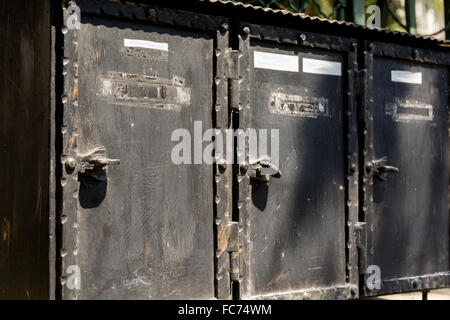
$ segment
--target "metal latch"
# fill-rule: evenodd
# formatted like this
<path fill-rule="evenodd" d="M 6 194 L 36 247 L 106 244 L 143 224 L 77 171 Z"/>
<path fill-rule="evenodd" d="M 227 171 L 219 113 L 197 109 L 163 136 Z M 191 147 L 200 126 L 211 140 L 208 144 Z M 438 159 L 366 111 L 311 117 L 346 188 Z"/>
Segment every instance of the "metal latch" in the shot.
<path fill-rule="evenodd" d="M 385 181 L 385 174 L 388 173 L 398 173 L 399 169 L 396 167 L 387 165 L 388 163 L 388 159 L 387 157 L 383 157 L 383 158 L 376 160 L 371 161 L 370 163 L 366 165 L 366 172 L 371 176 L 375 177 L 381 181 Z"/>
<path fill-rule="evenodd" d="M 267 183 L 270 181 L 270 177 L 281 178 L 282 174 L 281 170 L 271 162 L 268 156 L 263 157 L 250 162 L 250 165 L 248 169 L 248 175 L 252 181 L 259 183 Z"/>
<path fill-rule="evenodd" d="M 94 172 L 97 169 L 101 169 L 106 166 L 111 165 L 120 165 L 120 159 L 111 159 L 107 158 L 106 153 L 106 149 L 103 145 L 92 150 L 85 154 L 80 155 L 75 158 L 68 158 L 65 162 L 66 169 L 70 174 L 75 172 L 80 173 L 86 173 L 86 171 Z"/>

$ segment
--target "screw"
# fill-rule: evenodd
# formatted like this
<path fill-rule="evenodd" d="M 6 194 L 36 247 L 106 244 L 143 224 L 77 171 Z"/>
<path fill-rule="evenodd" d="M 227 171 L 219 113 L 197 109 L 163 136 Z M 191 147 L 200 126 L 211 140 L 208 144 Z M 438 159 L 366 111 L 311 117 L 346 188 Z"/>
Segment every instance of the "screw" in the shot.
<path fill-rule="evenodd" d="M 249 27 L 245 27 L 241 30 L 245 33 L 244 34 L 248 35 L 250 32 L 250 28 Z"/>
<path fill-rule="evenodd" d="M 373 43 L 370 43 L 368 47 L 369 48 L 369 52 L 372 53 L 374 52 L 375 46 Z"/>

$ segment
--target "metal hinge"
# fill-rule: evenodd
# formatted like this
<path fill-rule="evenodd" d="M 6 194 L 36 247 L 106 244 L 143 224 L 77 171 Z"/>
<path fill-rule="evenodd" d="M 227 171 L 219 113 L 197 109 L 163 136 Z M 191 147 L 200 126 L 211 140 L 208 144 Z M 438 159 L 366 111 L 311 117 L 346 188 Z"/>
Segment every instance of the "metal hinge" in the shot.
<path fill-rule="evenodd" d="M 240 273 L 239 249 L 239 226 L 238 222 L 231 222 L 230 225 L 231 230 L 230 236 L 228 242 L 228 251 L 230 255 L 230 281 L 239 281 Z"/>
<path fill-rule="evenodd" d="M 358 248 L 359 254 L 358 265 L 360 273 L 360 274 L 364 274 L 366 270 L 367 266 L 366 258 L 367 256 L 366 247 L 367 249 L 367 240 L 366 233 L 367 231 L 365 222 L 357 222 L 354 226 L 355 233 L 356 239 L 356 244 Z"/>
<path fill-rule="evenodd" d="M 239 94 L 240 90 L 240 79 L 239 74 L 240 76 L 239 63 L 239 51 L 229 48 L 226 53 L 225 56 L 227 66 L 226 70 L 227 72 L 226 76 L 228 80 L 228 86 L 229 108 L 230 111 L 238 111 L 240 108 Z"/>
<path fill-rule="evenodd" d="M 216 297 L 220 299 L 231 299 L 236 298 L 236 282 L 240 282 L 241 274 L 239 220 L 233 212 L 235 208 L 232 201 L 236 201 L 232 195 L 236 179 L 236 165 L 219 162 L 216 167 L 216 262 L 216 279 L 215 283 Z M 231 129 L 236 125 L 235 118 L 240 109 L 240 52 L 229 47 L 229 24 L 223 24 L 217 33 L 215 88 L 216 92 L 215 114 L 216 122 L 215 127 L 220 130 Z"/>
<path fill-rule="evenodd" d="M 230 221 L 226 218 L 220 221 L 217 225 L 217 260 L 218 264 L 217 285 L 217 297 L 220 299 L 232 299 L 232 288 L 233 282 L 240 280 L 240 268 L 239 245 L 240 241 L 239 236 L 239 226 L 238 222 Z"/>
<path fill-rule="evenodd" d="M 228 103 L 229 112 L 239 112 L 240 108 L 240 84 L 239 55 L 239 51 L 228 48 L 224 57 L 225 57 L 227 67 L 226 68 L 227 73 L 226 75 L 228 82 L 228 97 L 229 105 Z M 239 223 L 234 221 L 228 223 L 230 231 L 228 237 L 228 245 L 227 250 L 229 254 L 230 266 L 230 284 L 234 281 L 239 281 L 240 275 L 239 245 Z"/>

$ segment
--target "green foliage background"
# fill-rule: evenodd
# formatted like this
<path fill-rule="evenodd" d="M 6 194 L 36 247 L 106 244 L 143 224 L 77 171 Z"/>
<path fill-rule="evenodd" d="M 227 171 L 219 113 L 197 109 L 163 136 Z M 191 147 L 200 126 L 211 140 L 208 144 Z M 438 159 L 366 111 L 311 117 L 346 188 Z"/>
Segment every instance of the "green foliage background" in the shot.
<path fill-rule="evenodd" d="M 266 7 L 270 7 L 276 9 L 282 9 L 297 12 L 303 12 L 311 16 L 328 17 L 326 18 L 338 19 L 337 10 L 332 11 L 339 2 L 339 0 L 312 0 L 307 4 L 305 8 L 301 8 L 301 4 L 306 2 L 301 0 L 232 0 L 254 5 Z M 406 25 L 404 10 L 404 0 L 386 0 L 382 1 L 378 0 L 364 0 L 365 9 L 366 8 L 371 5 L 379 5 L 384 2 L 388 2 L 390 8 L 400 19 L 403 24 Z M 384 24 L 382 27 L 394 30 L 405 31 L 395 20 L 392 16 L 383 10 Z M 443 0 L 416 0 L 419 1 L 423 1 L 427 9 L 428 8 L 434 8 L 434 11 L 443 16 L 444 8 Z M 419 25 L 421 17 L 417 17 Z"/>

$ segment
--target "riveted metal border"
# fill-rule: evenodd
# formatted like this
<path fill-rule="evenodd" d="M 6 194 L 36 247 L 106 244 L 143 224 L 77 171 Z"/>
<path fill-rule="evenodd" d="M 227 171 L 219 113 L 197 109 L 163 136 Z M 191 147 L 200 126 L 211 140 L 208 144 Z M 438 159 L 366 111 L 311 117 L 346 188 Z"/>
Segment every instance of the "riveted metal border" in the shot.
<path fill-rule="evenodd" d="M 345 231 L 346 247 L 346 285 L 332 287 L 325 290 L 314 288 L 286 293 L 276 293 L 268 295 L 267 299 L 307 299 L 311 297 L 315 299 L 350 299 L 359 297 L 358 286 L 358 252 L 356 243 L 357 237 L 356 227 L 358 222 L 358 137 L 357 129 L 356 76 L 358 70 L 357 59 L 357 42 L 353 39 L 299 31 L 269 26 L 256 25 L 242 22 L 240 26 L 239 42 L 241 79 L 240 94 L 239 128 L 244 130 L 248 128 L 251 109 L 249 97 L 250 93 L 249 77 L 250 73 L 250 40 L 254 39 L 313 48 L 343 52 L 347 70 L 345 75 L 347 80 L 344 97 L 346 106 L 343 112 L 345 127 L 344 135 L 346 148 L 346 205 L 345 212 L 346 227 Z M 249 216 L 250 200 L 250 182 L 244 167 L 241 167 L 239 178 L 239 194 L 241 234 L 243 241 L 241 255 L 246 262 L 241 264 L 241 296 L 245 299 L 260 299 L 266 296 L 252 296 L 251 288 L 250 253 L 252 246 L 250 239 L 251 228 Z"/>
<path fill-rule="evenodd" d="M 357 117 L 357 105 L 356 100 L 357 96 L 358 64 L 357 60 L 358 46 L 356 41 L 353 41 L 347 51 L 347 92 L 346 103 L 347 107 L 345 121 L 346 128 L 345 145 L 345 152 L 347 156 L 346 163 L 346 218 L 347 222 L 346 231 L 346 247 L 347 269 L 347 282 L 352 285 L 351 292 L 351 297 L 355 298 L 359 297 L 358 286 L 359 279 L 358 262 L 357 232 L 359 205 L 359 187 L 358 140 Z"/>
<path fill-rule="evenodd" d="M 367 267 L 373 264 L 373 246 L 372 237 L 373 223 L 372 219 L 373 211 L 373 180 L 369 173 L 365 170 L 366 164 L 374 160 L 373 139 L 373 107 L 374 103 L 373 96 L 373 59 L 375 47 L 373 43 L 368 43 L 364 51 L 364 68 L 361 73 L 361 93 L 362 97 L 360 126 L 362 133 L 362 151 L 360 160 L 361 176 L 360 188 L 362 202 L 360 205 L 360 217 L 365 227 L 360 229 L 359 244 L 360 249 L 359 262 L 359 269 L 361 276 L 360 291 L 361 295 L 367 295 L 366 285 L 368 274 L 366 274 Z"/>
<path fill-rule="evenodd" d="M 364 169 L 368 163 L 374 160 L 374 123 L 373 119 L 374 115 L 374 56 L 386 57 L 400 59 L 420 63 L 435 64 L 445 66 L 450 66 L 450 57 L 446 53 L 428 49 L 422 49 L 411 47 L 389 44 L 381 42 L 366 42 L 364 53 L 364 67 L 361 78 L 362 94 L 361 118 L 360 123 L 362 130 L 363 147 L 360 162 L 360 167 L 363 173 L 361 176 L 360 190 L 363 200 L 360 208 L 360 212 L 363 222 L 364 227 L 361 231 L 360 240 L 361 244 L 360 255 L 360 272 L 362 281 L 360 284 L 360 290 L 361 296 L 367 297 L 388 294 L 441 288 L 450 286 L 450 271 L 446 272 L 409 277 L 381 280 L 381 290 L 368 290 L 366 285 L 369 274 L 365 273 L 367 267 L 373 265 L 373 256 L 374 252 L 373 243 L 373 180 L 369 173 Z"/>
<path fill-rule="evenodd" d="M 347 300 L 355 298 L 354 293 L 354 285 L 343 285 L 345 286 L 340 286 L 321 288 L 315 288 L 310 290 L 306 290 L 283 293 L 268 294 L 266 295 L 253 296 L 248 299 L 253 300 Z"/>
<path fill-rule="evenodd" d="M 141 22 L 180 27 L 187 28 L 191 30 L 207 31 L 214 32 L 224 23 L 227 23 L 227 19 L 219 16 L 207 15 L 160 7 L 136 2 L 129 2 L 98 0 L 77 0 L 77 4 L 81 9 L 82 13 L 106 17 L 118 18 L 122 20 L 127 20 L 135 22 Z"/>
<path fill-rule="evenodd" d="M 216 154 L 215 175 L 215 225 L 216 243 L 215 248 L 216 252 L 215 257 L 215 296 L 219 299 L 233 299 L 233 293 L 232 285 L 235 280 L 236 274 L 236 266 L 239 265 L 239 258 L 238 253 L 239 249 L 238 222 L 233 221 L 233 165 L 226 161 L 225 155 Z M 226 135 L 225 130 L 232 128 L 232 115 L 230 93 L 231 84 L 236 65 L 236 60 L 229 45 L 229 25 L 225 23 L 217 30 L 217 35 L 216 40 L 217 44 L 215 52 L 216 62 L 215 86 L 216 98 L 214 107 L 215 111 L 215 128 L 221 132 L 224 138 Z"/>
<path fill-rule="evenodd" d="M 250 38 L 280 43 L 284 44 L 299 45 L 305 47 L 315 48 L 336 51 L 349 51 L 355 42 L 355 40 L 348 38 L 343 38 L 329 35 L 307 32 L 302 32 L 297 30 L 287 29 L 279 27 L 268 26 L 251 24 L 243 22 L 241 24 L 242 28 L 248 28 Z"/>
<path fill-rule="evenodd" d="M 61 240 L 59 257 L 61 264 L 61 276 L 59 280 L 62 289 L 61 295 L 62 299 L 78 299 L 78 291 L 69 289 L 67 285 L 68 275 L 66 275 L 67 268 L 78 265 L 78 253 L 79 247 L 77 210 L 78 204 L 78 176 L 72 174 L 66 170 L 64 164 L 67 158 L 76 156 L 78 145 L 78 125 L 79 121 L 78 110 L 78 80 L 79 76 L 78 67 L 78 36 L 79 30 L 75 29 L 69 29 L 65 24 L 68 20 L 69 16 L 68 7 L 77 3 L 76 2 L 67 2 L 63 9 L 63 18 L 64 24 L 62 30 L 58 31 L 63 33 L 64 37 L 63 43 L 64 47 L 62 61 L 57 61 L 62 64 L 64 90 L 61 98 L 62 108 L 62 121 L 61 126 L 62 142 L 61 169 L 62 167 L 61 178 L 62 197 L 59 220 L 61 232 Z"/>
<path fill-rule="evenodd" d="M 240 229 L 240 251 L 241 259 L 240 272 L 241 276 L 240 281 L 240 298 L 247 299 L 249 295 L 249 290 L 251 282 L 251 277 L 249 261 L 250 257 L 249 253 L 251 249 L 250 234 L 249 217 L 250 195 L 249 197 L 250 179 L 247 174 L 245 164 L 239 166 L 237 181 L 238 191 L 238 204 Z M 250 29 L 248 26 L 244 27 L 239 26 L 239 31 L 238 35 L 239 41 L 239 65 L 240 73 L 239 77 L 240 81 L 239 96 L 239 129 L 245 130 L 249 125 L 249 118 L 251 110 L 250 101 L 250 85 L 249 81 L 250 55 Z M 245 152 L 245 150 L 238 150 L 238 152 Z M 248 155 L 246 155 L 246 163 L 248 160 Z"/>
<path fill-rule="evenodd" d="M 443 273 L 438 273 L 413 277 L 409 277 L 393 279 L 383 280 L 382 283 L 382 294 L 387 294 L 400 293 L 433 289 L 445 288 L 450 286 L 450 272 L 441 272 Z M 368 294 L 368 296 L 374 295 L 379 295 L 378 291 L 376 294 Z"/>
<path fill-rule="evenodd" d="M 387 57 L 406 60 L 421 63 L 425 63 L 443 65 L 450 66 L 450 56 L 447 51 L 439 51 L 428 49 L 415 48 L 415 47 L 402 46 L 389 43 L 377 42 L 371 42 L 373 46 L 373 54 L 378 56 Z"/>

